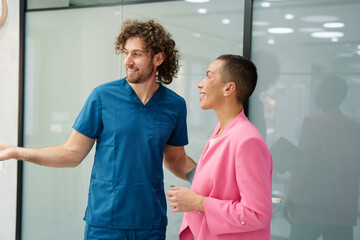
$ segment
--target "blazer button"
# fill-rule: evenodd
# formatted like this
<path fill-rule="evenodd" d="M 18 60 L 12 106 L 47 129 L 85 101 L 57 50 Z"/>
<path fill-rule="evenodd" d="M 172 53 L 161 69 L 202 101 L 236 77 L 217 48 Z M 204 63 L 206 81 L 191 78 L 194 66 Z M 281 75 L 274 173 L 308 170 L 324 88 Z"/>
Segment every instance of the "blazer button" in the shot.
<path fill-rule="evenodd" d="M 241 221 L 241 224 L 244 225 L 247 223 L 245 221 Z"/>

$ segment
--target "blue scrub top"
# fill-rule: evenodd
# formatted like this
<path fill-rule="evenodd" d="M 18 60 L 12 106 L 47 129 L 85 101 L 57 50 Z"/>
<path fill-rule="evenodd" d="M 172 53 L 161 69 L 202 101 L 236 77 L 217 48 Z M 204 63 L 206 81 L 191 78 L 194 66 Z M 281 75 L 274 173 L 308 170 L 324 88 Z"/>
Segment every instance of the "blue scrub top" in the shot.
<path fill-rule="evenodd" d="M 164 192 L 162 163 L 165 145 L 183 146 L 188 143 L 186 120 L 186 105 L 184 99 L 169 89 L 161 85 L 152 98 L 144 105 L 128 83 L 125 78 L 104 84 L 94 89 L 87 100 L 75 122 L 73 128 L 88 137 L 96 140 L 96 149 L 89 190 L 88 205 L 84 219 L 89 224 L 108 228 L 131 229 L 141 229 L 162 228 L 167 225 L 166 208 L 166 201 Z"/>

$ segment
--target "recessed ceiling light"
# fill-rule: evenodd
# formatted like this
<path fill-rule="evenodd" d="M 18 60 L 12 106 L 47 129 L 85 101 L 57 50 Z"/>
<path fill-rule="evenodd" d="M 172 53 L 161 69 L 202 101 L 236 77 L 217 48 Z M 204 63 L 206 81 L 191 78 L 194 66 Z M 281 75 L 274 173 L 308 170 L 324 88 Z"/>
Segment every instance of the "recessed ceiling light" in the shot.
<path fill-rule="evenodd" d="M 268 44 L 272 45 L 275 44 L 275 40 L 273 39 L 268 39 Z"/>
<path fill-rule="evenodd" d="M 356 52 L 358 53 L 356 54 L 360 55 L 360 50 Z"/>
<path fill-rule="evenodd" d="M 224 24 L 230 24 L 231 21 L 228 19 L 223 19 L 222 22 Z"/>
<path fill-rule="evenodd" d="M 336 37 L 330 39 L 332 40 L 330 41 L 334 42 L 338 42 L 340 40 Z"/>
<path fill-rule="evenodd" d="M 314 15 L 316 16 L 307 16 L 302 18 L 302 21 L 309 22 L 333 22 L 338 20 L 338 17 L 334 16 L 318 15 Z"/>
<path fill-rule="evenodd" d="M 283 34 L 292 33 L 294 30 L 291 28 L 285 28 L 280 27 L 276 28 L 269 28 L 268 31 L 270 33 L 279 34 Z"/>
<path fill-rule="evenodd" d="M 186 2 L 197 3 L 203 3 L 211 1 L 209 0 L 185 0 Z"/>
<path fill-rule="evenodd" d="M 344 33 L 340 32 L 328 32 L 324 31 L 326 32 L 315 32 L 311 33 L 311 36 L 315 38 L 334 38 L 343 37 L 344 35 Z"/>
<path fill-rule="evenodd" d="M 344 27 L 344 23 L 340 22 L 328 22 L 330 23 L 325 23 L 324 22 L 323 27 L 328 28 L 340 28 Z"/>
<path fill-rule="evenodd" d="M 356 48 L 360 49 L 360 44 L 356 46 L 358 47 Z"/>
<path fill-rule="evenodd" d="M 292 14 L 286 14 L 285 17 L 285 19 L 290 20 L 294 19 L 294 15 Z"/>
<path fill-rule="evenodd" d="M 271 3 L 269 2 L 262 2 L 261 5 L 263 7 L 270 7 L 271 5 Z"/>
<path fill-rule="evenodd" d="M 207 9 L 203 8 L 199 8 L 201 9 L 198 9 L 198 13 L 201 14 L 206 14 L 207 13 Z"/>

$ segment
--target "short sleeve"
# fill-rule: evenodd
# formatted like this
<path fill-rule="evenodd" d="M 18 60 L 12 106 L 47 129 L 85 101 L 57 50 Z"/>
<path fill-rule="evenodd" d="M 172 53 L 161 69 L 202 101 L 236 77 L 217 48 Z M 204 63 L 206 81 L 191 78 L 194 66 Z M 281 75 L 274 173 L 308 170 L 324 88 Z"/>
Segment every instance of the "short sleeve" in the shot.
<path fill-rule="evenodd" d="M 95 139 L 100 135 L 102 128 L 102 116 L 101 118 L 102 111 L 102 107 L 100 97 L 98 92 L 95 88 L 86 101 L 73 126 L 73 129 L 90 138 Z"/>
<path fill-rule="evenodd" d="M 182 101 L 179 105 L 180 110 L 178 115 L 177 118 L 176 125 L 167 143 L 168 145 L 177 146 L 183 146 L 188 144 L 187 125 L 186 120 L 187 116 L 187 112 L 185 100 L 183 98 Z"/>

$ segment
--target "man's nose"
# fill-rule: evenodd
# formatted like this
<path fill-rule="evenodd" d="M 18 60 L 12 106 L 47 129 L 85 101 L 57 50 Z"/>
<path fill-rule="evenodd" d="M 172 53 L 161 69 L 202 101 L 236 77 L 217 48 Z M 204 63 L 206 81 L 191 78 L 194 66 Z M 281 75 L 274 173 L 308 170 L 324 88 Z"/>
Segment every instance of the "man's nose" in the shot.
<path fill-rule="evenodd" d="M 133 58 L 129 55 L 127 56 L 125 56 L 124 59 L 124 64 L 127 65 L 132 65 L 133 63 Z"/>

